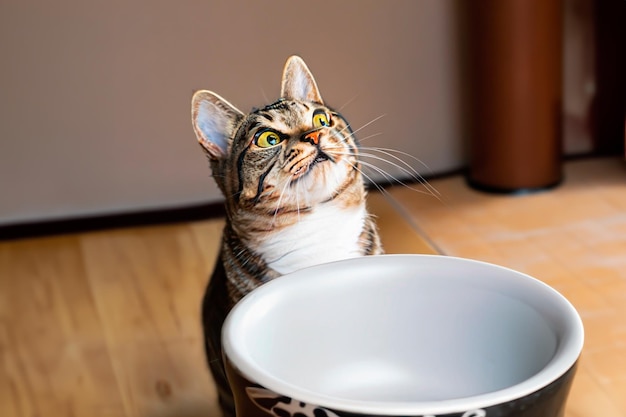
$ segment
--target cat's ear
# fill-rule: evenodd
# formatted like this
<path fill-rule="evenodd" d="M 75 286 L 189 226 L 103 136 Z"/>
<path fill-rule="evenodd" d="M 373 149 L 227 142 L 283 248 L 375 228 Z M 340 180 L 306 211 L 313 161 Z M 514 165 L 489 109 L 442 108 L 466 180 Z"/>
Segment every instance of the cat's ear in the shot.
<path fill-rule="evenodd" d="M 220 159 L 226 156 L 232 139 L 238 126 L 243 118 L 244 114 L 227 101 L 215 93 L 205 90 L 200 90 L 195 92 L 192 98 L 192 122 L 195 133 L 199 142 L 208 153 L 211 158 L 216 159 Z"/>
<path fill-rule="evenodd" d="M 302 59 L 297 56 L 292 56 L 287 61 L 284 68 L 282 80 L 281 97 L 291 100 L 307 101 L 322 104 L 324 104 L 318 88 L 312 74 Z"/>

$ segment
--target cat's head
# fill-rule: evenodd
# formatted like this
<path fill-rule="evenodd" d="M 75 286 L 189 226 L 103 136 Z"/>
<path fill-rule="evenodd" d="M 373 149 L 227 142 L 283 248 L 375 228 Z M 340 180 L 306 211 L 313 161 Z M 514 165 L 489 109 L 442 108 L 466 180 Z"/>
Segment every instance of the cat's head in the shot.
<path fill-rule="evenodd" d="M 192 122 L 198 140 L 210 159 L 214 178 L 226 197 L 227 206 L 231 211 L 243 208 L 269 213 L 296 211 L 303 212 L 313 206 L 339 197 L 362 198 L 363 186 L 357 159 L 358 148 L 348 122 L 338 113 L 325 106 L 313 76 L 301 58 L 293 55 L 286 63 L 282 78 L 281 99 L 246 115 L 223 98 L 213 92 L 202 90 L 195 93 L 192 100 Z"/>

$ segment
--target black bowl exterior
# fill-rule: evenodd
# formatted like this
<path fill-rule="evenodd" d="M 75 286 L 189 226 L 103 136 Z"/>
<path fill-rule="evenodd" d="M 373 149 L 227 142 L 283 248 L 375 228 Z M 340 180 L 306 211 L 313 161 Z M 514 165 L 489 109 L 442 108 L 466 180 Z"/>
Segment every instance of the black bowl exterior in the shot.
<path fill-rule="evenodd" d="M 576 362 L 569 370 L 556 380 L 550 384 L 536 392 L 516 400 L 485 408 L 485 417 L 560 417 L 564 416 L 566 402 L 576 370 L 577 364 Z"/>
<path fill-rule="evenodd" d="M 226 358 L 225 363 L 227 376 L 234 395 L 237 417 L 267 417 L 271 416 L 280 417 L 388 417 L 391 415 L 369 414 L 362 414 L 330 409 L 311 404 L 307 404 L 280 393 L 276 393 L 248 380 Z M 576 362 L 571 368 L 556 380 L 538 391 L 517 399 L 503 403 L 472 410 L 465 410 L 453 413 L 436 415 L 428 414 L 413 415 L 404 417 L 563 417 L 566 402 L 576 370 Z"/>

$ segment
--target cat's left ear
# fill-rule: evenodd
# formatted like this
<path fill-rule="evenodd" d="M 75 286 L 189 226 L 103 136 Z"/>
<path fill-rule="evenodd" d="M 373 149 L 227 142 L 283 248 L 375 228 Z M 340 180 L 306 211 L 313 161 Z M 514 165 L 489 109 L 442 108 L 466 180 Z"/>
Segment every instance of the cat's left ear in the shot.
<path fill-rule="evenodd" d="M 238 127 L 245 115 L 239 110 L 227 101 L 218 95 L 210 91 L 204 90 L 200 90 L 195 92 L 192 98 L 192 122 L 195 133 L 199 142 L 207 152 L 212 159 L 222 159 L 227 155 L 232 140 Z"/>
<path fill-rule="evenodd" d="M 306 101 L 320 104 L 324 104 L 312 74 L 302 59 L 297 56 L 292 56 L 287 61 L 284 68 L 282 80 L 281 97 L 290 100 Z"/>

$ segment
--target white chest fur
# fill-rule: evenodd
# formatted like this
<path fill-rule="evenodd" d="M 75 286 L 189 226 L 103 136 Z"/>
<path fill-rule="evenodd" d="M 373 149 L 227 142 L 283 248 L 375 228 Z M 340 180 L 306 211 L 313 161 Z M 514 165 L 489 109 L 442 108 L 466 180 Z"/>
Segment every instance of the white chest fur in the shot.
<path fill-rule="evenodd" d="M 347 209 L 340 209 L 332 205 L 324 205 L 302 215 L 299 222 L 275 233 L 255 249 L 266 261 L 271 268 L 282 274 L 289 273 L 302 268 L 328 262 L 360 256 L 361 251 L 359 240 L 367 214 L 364 205 Z"/>

